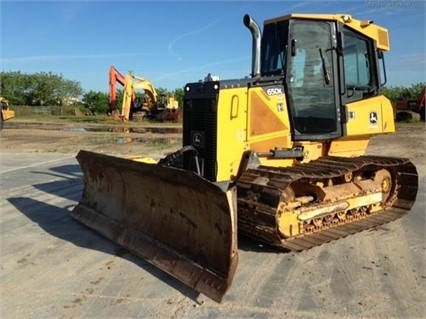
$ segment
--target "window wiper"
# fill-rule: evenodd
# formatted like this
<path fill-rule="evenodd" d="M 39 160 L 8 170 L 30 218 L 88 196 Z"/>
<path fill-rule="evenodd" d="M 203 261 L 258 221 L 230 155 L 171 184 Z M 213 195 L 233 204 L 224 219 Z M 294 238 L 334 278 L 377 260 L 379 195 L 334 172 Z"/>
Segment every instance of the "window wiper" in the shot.
<path fill-rule="evenodd" d="M 349 84 L 347 86 L 348 89 L 359 91 L 365 91 L 369 92 L 372 91 L 372 87 L 365 85 Z"/>
<path fill-rule="evenodd" d="M 278 68 L 276 69 L 270 70 L 266 72 L 263 72 L 263 75 L 268 76 L 283 76 L 284 74 L 284 70 L 282 68 Z"/>
<path fill-rule="evenodd" d="M 326 65 L 322 50 L 323 49 L 319 48 L 319 52 L 321 60 L 322 68 L 325 84 L 328 85 L 330 84 L 330 77 L 328 71 L 326 67 Z"/>

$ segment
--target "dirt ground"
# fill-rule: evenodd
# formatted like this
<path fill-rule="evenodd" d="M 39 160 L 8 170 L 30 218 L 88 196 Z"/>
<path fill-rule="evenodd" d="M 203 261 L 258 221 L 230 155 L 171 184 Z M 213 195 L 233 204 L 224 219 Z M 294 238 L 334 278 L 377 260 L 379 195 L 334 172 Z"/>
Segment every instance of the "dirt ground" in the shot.
<path fill-rule="evenodd" d="M 60 123 L 20 119 L 15 118 L 6 122 L 0 136 L 0 153 L 26 153 L 77 154 L 81 149 L 123 157 L 130 157 L 137 156 L 150 157 L 158 160 L 168 154 L 179 149 L 182 144 L 182 128 L 180 124 L 176 124 L 140 122 L 134 122 L 129 125 L 81 123 L 70 122 Z M 367 151 L 367 155 L 406 157 L 410 158 L 416 166 L 420 177 L 426 170 L 425 152 L 426 148 L 426 135 L 425 122 L 396 123 L 396 133 L 372 137 Z"/>
<path fill-rule="evenodd" d="M 131 126 L 127 125 L 79 123 L 65 123 L 43 122 L 31 120 L 14 119 L 6 122 L 0 137 L 0 152 L 41 153 L 77 153 L 81 149 L 120 156 L 137 156 L 146 154 L 153 157 L 161 157 L 165 154 L 178 149 L 181 144 L 181 126 L 175 124 L 136 122 Z"/>
<path fill-rule="evenodd" d="M 55 124 L 15 119 L 6 122 L 0 134 L 0 163 L 2 167 L 1 181 L 4 185 L 0 223 L 3 258 L 0 269 L 0 310 L 5 318 L 115 318 L 119 317 L 206 318 L 240 318 L 245 317 L 268 318 L 423 318 L 425 313 L 426 271 L 425 181 L 426 173 L 426 132 L 424 122 L 397 124 L 397 133 L 373 138 L 366 153 L 386 156 L 409 157 L 418 169 L 420 187 L 417 200 L 410 214 L 400 220 L 371 231 L 361 233 L 297 254 L 282 254 L 260 248 L 249 241 L 239 241 L 240 262 L 234 282 L 223 303 L 218 304 L 203 296 L 195 297 L 188 289 L 132 255 L 114 253 L 115 246 L 73 222 L 65 206 L 74 205 L 81 193 L 81 180 L 75 176 L 76 165 L 73 157 L 81 149 L 124 156 L 140 155 L 158 157 L 179 148 L 181 143 L 180 127 L 174 126 L 150 126 L 140 124 L 134 127 L 107 127 L 101 125 L 70 123 Z M 38 159 L 45 157 L 43 165 L 29 161 L 33 157 Z M 50 169 L 42 174 L 47 165 Z"/>
<path fill-rule="evenodd" d="M 5 126 L 0 136 L 0 152 L 39 153 L 61 153 L 76 154 L 81 149 L 120 156 L 141 156 L 161 157 L 180 148 L 182 142 L 181 135 L 181 126 L 173 124 L 136 122 L 126 126 L 100 124 L 76 123 L 60 123 L 32 121 L 16 119 L 5 122 Z M 424 166 L 425 158 L 425 140 L 426 136 L 425 123 L 421 122 L 413 122 L 409 123 L 396 123 L 396 134 L 373 137 L 367 150 L 368 154 L 395 156 L 403 155 L 413 160 L 415 164 Z"/>

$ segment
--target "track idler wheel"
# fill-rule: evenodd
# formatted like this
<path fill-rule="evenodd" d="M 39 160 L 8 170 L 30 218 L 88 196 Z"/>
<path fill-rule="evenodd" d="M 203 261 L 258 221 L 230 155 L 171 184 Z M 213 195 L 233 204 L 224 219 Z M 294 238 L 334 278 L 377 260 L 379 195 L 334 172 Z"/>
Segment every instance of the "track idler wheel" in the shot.
<path fill-rule="evenodd" d="M 382 191 L 383 197 L 382 204 L 386 203 L 389 198 L 391 194 L 395 189 L 394 185 L 392 181 L 392 177 L 391 173 L 387 170 L 386 169 L 382 169 L 378 171 L 377 171 L 374 177 L 374 181 L 379 185 Z"/>

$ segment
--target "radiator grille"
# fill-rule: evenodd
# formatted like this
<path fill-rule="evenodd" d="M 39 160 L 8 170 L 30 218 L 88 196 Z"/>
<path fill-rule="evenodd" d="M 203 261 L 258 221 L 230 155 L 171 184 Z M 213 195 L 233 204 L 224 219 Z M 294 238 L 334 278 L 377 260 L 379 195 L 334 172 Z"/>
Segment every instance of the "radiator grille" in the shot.
<path fill-rule="evenodd" d="M 198 150 L 199 165 L 202 170 L 202 176 L 210 181 L 215 182 L 217 169 L 216 168 L 217 130 L 217 102 L 216 97 L 208 96 L 210 97 L 193 97 L 185 99 L 184 105 L 183 134 L 183 146 L 191 145 Z M 191 155 L 186 155 L 184 158 L 184 168 L 191 170 L 196 171 L 196 165 L 194 159 Z M 201 138 L 201 144 L 194 140 L 194 136 L 197 135 L 196 139 Z"/>

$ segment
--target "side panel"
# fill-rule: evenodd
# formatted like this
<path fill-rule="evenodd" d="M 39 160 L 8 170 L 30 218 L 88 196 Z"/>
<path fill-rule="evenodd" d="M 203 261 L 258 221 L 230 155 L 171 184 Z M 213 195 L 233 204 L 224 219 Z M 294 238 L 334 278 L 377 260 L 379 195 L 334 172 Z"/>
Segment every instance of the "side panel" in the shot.
<path fill-rule="evenodd" d="M 238 88 L 221 89 L 219 94 L 217 115 L 218 119 L 217 124 L 218 125 L 217 132 L 217 181 L 222 181 L 233 180 L 237 175 L 243 153 L 248 150 L 247 137 L 247 87 Z"/>
<path fill-rule="evenodd" d="M 395 132 L 393 109 L 390 101 L 385 96 L 379 96 L 351 103 L 346 105 L 346 111 L 347 121 L 344 125 L 345 135 L 350 137 L 351 136 L 372 135 L 386 133 L 391 133 Z"/>
<path fill-rule="evenodd" d="M 247 137 L 250 151 L 261 152 L 268 152 L 276 148 L 280 148 L 284 149 L 292 147 L 291 133 L 288 108 L 284 92 L 284 87 L 281 85 L 270 85 L 262 87 L 254 87 L 249 90 Z M 260 162 L 264 165 L 275 166 L 289 166 L 293 164 L 293 159 L 276 159 L 260 158 Z"/>
<path fill-rule="evenodd" d="M 364 136 L 353 136 L 341 138 L 332 141 L 329 149 L 328 154 L 330 156 L 351 157 L 364 155 L 369 143 L 370 138 L 369 134 Z"/>
<path fill-rule="evenodd" d="M 389 100 L 383 96 L 379 96 L 350 103 L 345 105 L 345 115 L 347 120 L 344 124 L 344 128 L 345 136 L 341 138 L 332 141 L 327 155 L 347 157 L 358 156 L 365 154 L 370 139 L 372 135 L 389 133 L 393 133 L 395 129 L 392 106 Z"/>
<path fill-rule="evenodd" d="M 275 86 L 261 87 L 250 89 L 249 94 L 248 132 L 247 137 L 251 150 L 262 152 L 269 151 L 269 148 L 262 146 L 263 144 L 267 145 L 269 140 L 273 140 L 278 137 L 281 142 L 274 146 L 283 148 L 290 147 L 291 139 L 289 117 L 288 111 L 285 98 L 283 85 Z"/>

